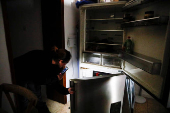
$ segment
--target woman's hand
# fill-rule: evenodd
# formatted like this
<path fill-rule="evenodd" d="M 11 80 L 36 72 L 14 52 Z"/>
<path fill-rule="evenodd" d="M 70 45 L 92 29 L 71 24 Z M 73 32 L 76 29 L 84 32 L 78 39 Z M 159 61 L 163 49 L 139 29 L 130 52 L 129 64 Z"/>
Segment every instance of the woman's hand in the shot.
<path fill-rule="evenodd" d="M 68 88 L 68 91 L 70 94 L 74 94 L 74 90 L 73 92 L 74 89 L 72 88 Z"/>
<path fill-rule="evenodd" d="M 64 74 L 59 73 L 61 74 L 57 75 L 59 80 L 61 80 L 63 78 Z"/>

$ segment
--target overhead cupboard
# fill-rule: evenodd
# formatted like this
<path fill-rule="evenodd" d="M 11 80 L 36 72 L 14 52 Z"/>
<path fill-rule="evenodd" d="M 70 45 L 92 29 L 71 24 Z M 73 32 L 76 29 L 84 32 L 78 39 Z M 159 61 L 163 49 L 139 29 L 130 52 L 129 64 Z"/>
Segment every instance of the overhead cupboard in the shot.
<path fill-rule="evenodd" d="M 80 74 L 81 78 L 81 71 L 88 68 L 94 71 L 101 71 L 93 68 L 96 66 L 110 70 L 119 70 L 123 71 L 132 79 L 143 88 L 147 90 L 150 94 L 159 100 L 164 100 L 165 90 L 165 85 L 167 76 L 166 73 L 168 69 L 165 69 L 167 66 L 165 59 L 168 59 L 169 57 L 166 50 L 168 47 L 166 43 L 168 42 L 168 27 L 170 10 L 169 6 L 170 2 L 167 0 L 135 0 L 139 2 L 134 3 L 130 3 L 126 1 L 112 2 L 100 3 L 86 4 L 80 7 L 80 48 L 79 46 L 80 54 L 79 53 L 80 60 L 79 64 Z M 129 35 L 134 44 L 133 53 L 127 53 L 122 50 L 123 45 L 126 40 Z"/>

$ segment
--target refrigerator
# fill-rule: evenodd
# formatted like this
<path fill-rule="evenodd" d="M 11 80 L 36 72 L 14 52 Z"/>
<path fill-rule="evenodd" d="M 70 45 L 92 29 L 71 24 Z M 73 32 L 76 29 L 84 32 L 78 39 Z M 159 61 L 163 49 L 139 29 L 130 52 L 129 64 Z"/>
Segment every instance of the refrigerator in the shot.
<path fill-rule="evenodd" d="M 74 79 L 70 80 L 70 86 L 73 87 L 74 87 L 75 92 L 72 96 L 71 94 L 71 101 L 70 105 L 71 109 L 71 113 L 120 113 L 122 110 L 123 102 L 124 90 L 125 86 L 125 82 L 126 76 L 122 74 L 117 74 L 113 75 L 109 75 L 92 77 L 79 79 Z"/>
<path fill-rule="evenodd" d="M 168 51 L 170 47 L 169 46 L 170 20 L 169 22 L 170 9 L 169 7 L 170 1 L 166 0 L 128 0 L 126 1 L 110 2 L 102 3 L 86 4 L 80 7 L 80 33 L 79 56 L 79 79 L 70 79 L 70 86 L 75 88 L 75 94 L 71 96 L 71 113 L 88 113 L 112 113 L 112 107 L 113 108 L 117 107 L 118 111 L 113 112 L 118 113 L 124 112 L 124 108 L 126 107 L 125 113 L 132 113 L 134 108 L 135 95 L 143 96 L 155 99 L 166 107 L 170 107 L 169 94 L 169 89 L 170 85 L 168 81 L 169 77 L 168 75 L 169 71 L 169 60 L 170 56 Z M 129 35 L 134 44 L 133 53 L 128 53 L 122 50 L 123 46 Z M 103 73 L 108 73 L 106 74 L 98 74 L 95 77 L 94 72 Z M 126 102 L 126 106 L 124 106 Z"/>

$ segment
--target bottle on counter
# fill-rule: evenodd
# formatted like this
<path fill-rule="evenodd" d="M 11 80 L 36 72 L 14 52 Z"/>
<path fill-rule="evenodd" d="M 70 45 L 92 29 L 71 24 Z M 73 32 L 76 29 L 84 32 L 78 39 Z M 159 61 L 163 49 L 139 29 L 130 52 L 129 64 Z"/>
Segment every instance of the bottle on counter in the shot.
<path fill-rule="evenodd" d="M 130 36 L 128 36 L 128 37 L 124 44 L 123 45 L 123 51 L 127 52 L 128 53 L 133 53 L 133 45 L 134 47 L 133 41 L 132 41 Z"/>

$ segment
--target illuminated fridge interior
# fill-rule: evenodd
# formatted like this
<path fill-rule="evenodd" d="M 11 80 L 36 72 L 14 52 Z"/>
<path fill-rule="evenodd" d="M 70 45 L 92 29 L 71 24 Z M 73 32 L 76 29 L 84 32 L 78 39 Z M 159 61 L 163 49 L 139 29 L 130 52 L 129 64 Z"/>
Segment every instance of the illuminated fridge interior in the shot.
<path fill-rule="evenodd" d="M 161 100 L 162 96 L 162 91 L 164 86 L 165 76 L 162 72 L 163 61 L 165 56 L 164 49 L 165 51 L 167 36 L 167 29 L 169 18 L 169 1 L 163 1 L 153 2 L 135 7 L 130 8 L 125 6 L 127 2 L 123 1 L 119 1 L 121 2 L 102 3 L 83 5 L 80 9 L 80 54 L 79 59 L 79 78 L 92 77 L 94 71 L 96 71 L 114 74 L 119 73 L 119 70 L 122 70 L 128 74 L 132 78 L 140 84 L 147 90 L 153 94 L 151 97 L 146 91 L 142 90 L 141 95 L 145 97 L 151 98 L 155 97 Z M 130 36 L 133 42 L 134 42 L 133 55 L 124 53 L 125 52 L 121 53 L 122 47 L 128 36 Z M 153 17 L 145 18 L 145 11 L 154 11 Z M 132 20 L 126 21 L 124 20 L 125 14 L 130 14 Z M 140 87 L 135 83 L 135 92 L 137 96 L 139 93 Z M 127 55 L 127 59 L 123 57 Z M 141 65 L 139 65 L 139 61 Z"/>

